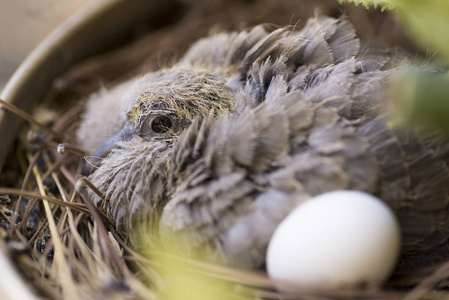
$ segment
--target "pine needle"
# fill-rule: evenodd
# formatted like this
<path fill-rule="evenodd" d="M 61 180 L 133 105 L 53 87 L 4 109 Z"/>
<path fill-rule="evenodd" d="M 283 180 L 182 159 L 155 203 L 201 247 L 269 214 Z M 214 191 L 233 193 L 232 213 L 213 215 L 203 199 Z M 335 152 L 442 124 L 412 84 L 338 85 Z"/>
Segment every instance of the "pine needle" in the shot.
<path fill-rule="evenodd" d="M 56 138 L 60 140 L 64 139 L 61 133 L 57 132 L 41 123 L 34 118 L 34 117 L 12 104 L 1 99 L 0 98 L 0 103 L 4 109 L 6 109 L 11 112 L 17 115 L 23 119 L 39 127 L 45 131 L 51 134 Z"/>
<path fill-rule="evenodd" d="M 77 299 L 76 294 L 76 290 L 75 285 L 73 281 L 72 275 L 66 261 L 64 253 L 65 248 L 61 241 L 51 209 L 48 200 L 43 199 L 43 203 L 50 230 L 52 236 L 52 240 L 54 245 L 55 258 L 55 262 L 57 270 L 56 276 L 65 279 L 60 281 L 61 283 L 63 298 L 66 299 Z M 37 166 L 33 166 L 33 171 L 38 187 L 39 191 L 42 196 L 46 196 L 44 185 L 39 171 Z"/>

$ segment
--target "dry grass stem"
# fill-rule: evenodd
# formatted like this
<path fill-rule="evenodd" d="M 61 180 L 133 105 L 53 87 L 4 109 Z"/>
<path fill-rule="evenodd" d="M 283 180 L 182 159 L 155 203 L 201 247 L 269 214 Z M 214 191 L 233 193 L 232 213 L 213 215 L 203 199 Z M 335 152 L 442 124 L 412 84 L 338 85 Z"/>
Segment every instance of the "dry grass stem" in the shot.
<path fill-rule="evenodd" d="M 10 229 L 11 233 L 14 231 L 17 221 L 19 209 L 20 209 L 22 203 L 23 193 L 27 184 L 32 171 L 32 169 L 36 163 L 42 152 L 40 148 L 37 153 L 32 158 L 24 177 L 21 189 L 21 193 L 19 195 L 18 201 L 17 201 L 11 222 L 11 226 Z"/>
<path fill-rule="evenodd" d="M 35 198 L 50 202 L 51 203 L 56 204 L 63 207 L 70 207 L 70 208 L 83 213 L 88 213 L 88 211 L 85 205 L 78 203 L 68 203 L 56 198 L 50 197 L 42 194 L 38 194 L 33 192 L 22 191 L 17 189 L 7 188 L 0 188 L 0 194 L 7 195 L 7 194 L 14 195 L 21 195 L 25 197 Z"/>
<path fill-rule="evenodd" d="M 47 126 L 46 126 L 38 121 L 32 116 L 19 108 L 1 99 L 0 98 L 0 103 L 3 107 L 5 109 L 17 115 L 23 119 L 39 127 L 45 131 L 51 134 L 56 138 L 62 140 L 64 136 L 60 133 L 55 131 Z"/>
<path fill-rule="evenodd" d="M 62 288 L 62 292 L 64 299 L 75 299 L 76 291 L 75 286 L 73 282 L 72 275 L 66 261 L 65 256 L 65 248 L 60 238 L 50 205 L 48 200 L 43 199 L 43 203 L 52 238 L 52 241 L 54 245 L 55 257 L 56 272 L 55 276 L 57 276 L 66 279 L 61 281 Z M 44 185 L 39 171 L 37 166 L 33 166 L 33 171 L 39 190 L 42 196 L 46 196 Z"/>

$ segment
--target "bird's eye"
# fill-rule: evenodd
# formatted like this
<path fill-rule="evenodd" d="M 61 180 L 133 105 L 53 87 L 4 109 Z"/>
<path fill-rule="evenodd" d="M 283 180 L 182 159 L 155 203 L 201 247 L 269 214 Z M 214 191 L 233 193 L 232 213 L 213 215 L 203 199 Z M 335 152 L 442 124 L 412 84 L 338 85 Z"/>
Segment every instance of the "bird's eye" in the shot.
<path fill-rule="evenodd" d="M 152 119 L 151 122 L 150 126 L 152 131 L 159 134 L 165 133 L 169 131 L 172 128 L 173 124 L 173 123 L 170 117 L 162 115 L 163 116 L 158 116 Z"/>

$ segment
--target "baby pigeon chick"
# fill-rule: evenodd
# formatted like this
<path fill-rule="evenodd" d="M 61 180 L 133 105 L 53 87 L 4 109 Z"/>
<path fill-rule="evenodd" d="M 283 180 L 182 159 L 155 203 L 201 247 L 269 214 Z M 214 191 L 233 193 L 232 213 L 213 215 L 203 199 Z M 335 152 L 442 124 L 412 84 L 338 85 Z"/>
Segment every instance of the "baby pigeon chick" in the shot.
<path fill-rule="evenodd" d="M 399 269 L 404 271 L 432 264 L 448 256 L 449 219 L 448 214 L 449 175 L 447 162 L 449 145 L 434 135 L 415 128 L 390 128 L 385 107 L 387 98 L 385 91 L 391 76 L 397 69 L 388 49 L 362 47 L 349 20 L 317 17 L 308 21 L 304 29 L 297 31 L 289 27 L 276 29 L 262 25 L 240 32 L 218 34 L 197 41 L 176 65 L 125 83 L 130 88 L 124 95 L 121 87 L 92 100 L 79 131 L 79 143 L 100 157 L 111 148 L 109 155 L 97 163 L 89 179 L 105 194 L 105 200 L 90 191 L 90 196 L 128 233 L 133 244 L 139 245 L 156 234 L 176 236 L 187 249 L 240 267 L 263 268 L 267 245 L 276 226 L 298 204 L 324 192 L 343 189 L 362 190 L 378 196 L 394 210 L 399 220 L 403 236 L 402 254 Z M 115 110 L 106 121 L 111 124 L 94 128 L 89 123 L 96 113 L 94 106 Z M 103 131 L 113 123 L 124 127 L 117 132 Z M 121 117 L 116 111 L 122 97 Z M 152 234 L 142 235 L 147 230 Z"/>

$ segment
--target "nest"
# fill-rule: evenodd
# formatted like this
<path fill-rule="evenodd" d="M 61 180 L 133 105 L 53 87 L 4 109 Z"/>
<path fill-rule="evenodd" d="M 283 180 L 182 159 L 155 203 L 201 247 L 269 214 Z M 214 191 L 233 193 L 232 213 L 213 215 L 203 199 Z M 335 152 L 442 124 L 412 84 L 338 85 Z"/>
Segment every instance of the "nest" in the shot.
<path fill-rule="evenodd" d="M 324 15 L 339 16 L 343 10 L 353 20 L 361 39 L 416 51 L 388 13 L 348 5 L 340 6 L 335 1 L 289 1 L 197 0 L 186 6 L 185 2 L 160 20 L 170 20 L 163 25 L 145 24 L 146 33 L 115 50 L 82 62 L 57 79 L 41 105 L 32 116 L 4 102 L 5 108 L 27 120 L 29 124 L 18 137 L 7 163 L 0 176 L 0 263 L 4 264 L 11 282 L 10 288 L 2 292 L 1 298 L 37 299 L 36 295 L 51 299 L 207 299 L 211 298 L 264 299 L 447 299 L 449 294 L 440 288 L 449 277 L 448 263 L 390 280 L 382 289 L 365 287 L 348 290 L 315 289 L 272 282 L 265 274 L 248 272 L 190 259 L 161 251 L 156 246 L 137 250 L 127 246 L 127 237 L 117 233 L 114 222 L 90 201 L 84 187 L 91 189 L 101 197 L 101 192 L 81 175 L 85 152 L 76 145 L 74 136 L 79 118 L 85 103 L 83 99 L 103 85 L 112 85 L 136 74 L 166 66 L 183 52 L 191 43 L 211 30 L 230 30 L 265 22 L 275 23 L 281 25 L 294 24 L 313 15 L 317 6 Z"/>

